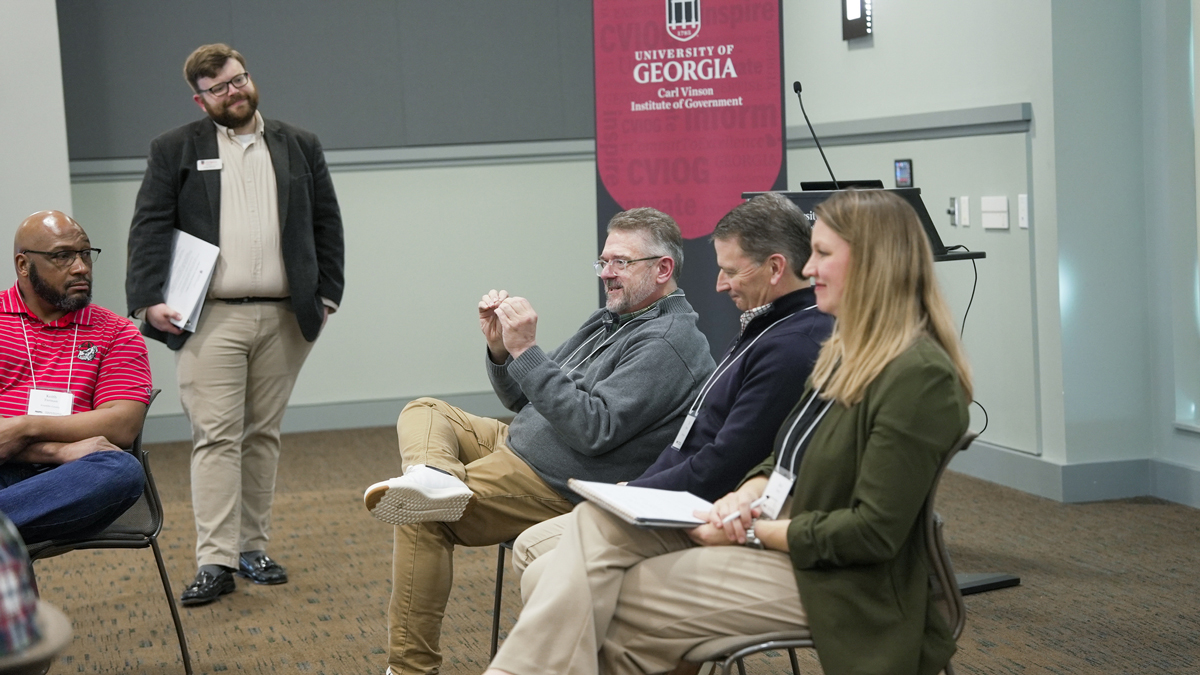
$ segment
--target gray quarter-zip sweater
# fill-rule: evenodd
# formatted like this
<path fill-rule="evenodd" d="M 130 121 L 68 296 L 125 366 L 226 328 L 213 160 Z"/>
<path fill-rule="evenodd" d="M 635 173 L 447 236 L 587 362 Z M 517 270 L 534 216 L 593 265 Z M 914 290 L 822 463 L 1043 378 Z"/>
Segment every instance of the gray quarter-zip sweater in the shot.
<path fill-rule="evenodd" d="M 582 499 L 566 486 L 568 477 L 613 483 L 637 478 L 673 439 L 696 392 L 715 367 L 706 338 L 697 327 L 698 316 L 680 291 L 657 302 L 648 311 L 618 326 L 614 332 L 605 330 L 606 309 L 593 313 L 575 335 L 549 354 L 536 346 L 498 366 L 485 356 L 491 383 L 502 403 L 517 414 L 508 430 L 507 445 L 559 493 L 576 504 Z"/>

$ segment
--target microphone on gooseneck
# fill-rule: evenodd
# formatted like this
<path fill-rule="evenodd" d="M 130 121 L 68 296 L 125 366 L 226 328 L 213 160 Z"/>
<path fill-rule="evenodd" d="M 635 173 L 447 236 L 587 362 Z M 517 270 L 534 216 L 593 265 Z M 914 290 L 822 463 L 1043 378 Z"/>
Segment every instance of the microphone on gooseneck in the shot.
<path fill-rule="evenodd" d="M 836 189 L 841 189 L 832 171 L 818 138 L 804 109 L 801 93 L 802 89 L 800 81 L 795 81 L 793 87 L 799 101 L 802 113 L 815 143 L 820 153 L 830 175 Z"/>

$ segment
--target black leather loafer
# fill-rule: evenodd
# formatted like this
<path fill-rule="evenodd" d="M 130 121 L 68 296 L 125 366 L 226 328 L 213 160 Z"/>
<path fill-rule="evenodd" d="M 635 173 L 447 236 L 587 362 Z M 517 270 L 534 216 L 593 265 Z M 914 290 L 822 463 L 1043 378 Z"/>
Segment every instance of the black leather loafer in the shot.
<path fill-rule="evenodd" d="M 274 585 L 286 583 L 288 579 L 286 570 L 278 563 L 264 554 L 248 555 L 244 553 L 239 556 L 239 568 L 237 572 L 238 576 L 244 577 L 257 584 Z"/>
<path fill-rule="evenodd" d="M 223 570 L 215 575 L 205 571 L 198 572 L 194 581 L 182 592 L 181 601 L 182 606 L 196 606 L 211 603 L 222 595 L 234 592 L 236 585 L 231 570 Z"/>

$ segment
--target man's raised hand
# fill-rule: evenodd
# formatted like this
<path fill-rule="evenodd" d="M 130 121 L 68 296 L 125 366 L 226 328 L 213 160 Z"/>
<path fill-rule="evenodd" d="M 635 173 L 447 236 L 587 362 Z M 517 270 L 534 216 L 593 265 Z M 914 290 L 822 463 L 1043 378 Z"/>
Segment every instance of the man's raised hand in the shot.
<path fill-rule="evenodd" d="M 536 345 L 536 333 L 537 315 L 528 301 L 521 297 L 508 297 L 499 303 L 493 310 L 501 325 L 504 348 L 515 360 L 526 350 Z"/>
<path fill-rule="evenodd" d="M 492 289 L 482 297 L 478 307 L 481 330 L 485 338 L 493 363 L 503 364 L 509 354 L 504 344 L 502 326 L 495 313 L 495 309 L 505 300 L 509 297 L 508 291 Z"/>

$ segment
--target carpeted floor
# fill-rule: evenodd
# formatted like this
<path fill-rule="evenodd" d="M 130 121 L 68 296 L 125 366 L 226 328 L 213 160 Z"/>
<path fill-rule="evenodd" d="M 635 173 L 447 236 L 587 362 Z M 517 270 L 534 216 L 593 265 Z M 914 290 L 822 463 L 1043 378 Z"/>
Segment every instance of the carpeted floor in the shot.
<path fill-rule="evenodd" d="M 1021 587 L 967 597 L 967 625 L 955 663 L 959 673 L 1070 674 L 1116 673 L 1200 673 L 1200 511 L 1155 500 L 1143 499 L 1065 506 L 954 473 L 944 480 L 939 503 L 958 572 L 1000 571 L 1020 575 Z M 264 588 L 240 581 L 237 592 L 209 606 L 182 610 L 195 673 L 289 673 L 382 675 L 386 664 L 386 606 L 390 591 L 391 528 L 368 517 L 360 500 L 366 484 L 398 473 L 394 428 L 287 435 L 280 470 L 271 553 L 290 570 L 290 584 Z M 43 597 L 61 607 L 72 619 L 76 637 L 50 673 L 182 673 L 174 631 L 150 551 L 81 551 L 36 564 Z M 442 639 L 446 675 L 481 673 L 488 657 L 496 548 L 459 549 L 455 585 Z M 188 466 L 189 446 L 177 443 L 151 446 L 152 464 L 166 507 L 166 524 L 161 539 L 175 596 L 195 574 Z M 788 673 L 786 657 L 751 659 L 750 673 Z M 511 625 L 520 606 L 516 586 L 510 580 L 505 589 L 503 625 Z M 820 672 L 812 655 L 801 655 L 808 672 Z"/>

